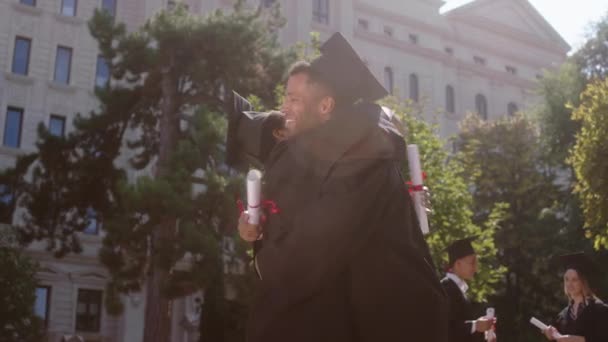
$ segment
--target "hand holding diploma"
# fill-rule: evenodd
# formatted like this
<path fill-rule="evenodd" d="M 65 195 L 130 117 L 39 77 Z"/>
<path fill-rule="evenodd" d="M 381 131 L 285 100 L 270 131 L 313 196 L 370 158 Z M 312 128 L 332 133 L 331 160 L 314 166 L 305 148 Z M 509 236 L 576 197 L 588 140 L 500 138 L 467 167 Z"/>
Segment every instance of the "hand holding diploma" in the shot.
<path fill-rule="evenodd" d="M 555 340 L 559 338 L 563 337 L 554 327 L 550 326 L 548 326 L 539 320 L 534 317 L 530 318 L 530 323 L 540 329 L 547 338 L 547 339 L 551 340 Z"/>
<path fill-rule="evenodd" d="M 261 215 L 261 181 L 262 175 L 260 171 L 252 168 L 247 175 L 247 210 L 242 213 L 239 219 L 238 229 L 240 237 L 247 242 L 253 242 L 261 238 L 261 228 L 259 224 Z"/>
<path fill-rule="evenodd" d="M 247 205 L 248 223 L 255 225 L 259 225 L 261 213 L 261 184 L 262 174 L 258 169 L 253 169 L 248 172 L 247 177 Z"/>

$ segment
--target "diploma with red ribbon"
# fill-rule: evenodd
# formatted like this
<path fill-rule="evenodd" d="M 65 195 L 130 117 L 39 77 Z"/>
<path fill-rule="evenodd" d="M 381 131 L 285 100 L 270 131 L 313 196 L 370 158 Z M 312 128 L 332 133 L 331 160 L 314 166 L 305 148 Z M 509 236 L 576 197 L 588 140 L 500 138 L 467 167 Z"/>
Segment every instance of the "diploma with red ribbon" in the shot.
<path fill-rule="evenodd" d="M 411 189 L 415 207 L 421 230 L 423 234 L 429 234 L 429 228 L 426 207 L 425 209 L 424 202 L 423 175 L 422 173 L 418 146 L 414 144 L 407 145 L 407 150 L 409 169 L 412 185 Z"/>
<path fill-rule="evenodd" d="M 251 169 L 248 173 L 246 178 L 247 190 L 247 213 L 249 216 L 249 223 L 256 225 L 260 223 L 261 211 L 262 207 L 261 190 L 261 186 L 262 174 L 259 170 L 255 169 Z"/>

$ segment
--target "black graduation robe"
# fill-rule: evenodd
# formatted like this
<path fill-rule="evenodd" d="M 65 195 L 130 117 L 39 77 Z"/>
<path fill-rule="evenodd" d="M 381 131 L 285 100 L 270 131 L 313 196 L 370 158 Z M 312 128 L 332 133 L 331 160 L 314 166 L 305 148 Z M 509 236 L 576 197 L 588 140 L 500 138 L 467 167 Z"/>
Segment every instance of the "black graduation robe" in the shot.
<path fill-rule="evenodd" d="M 276 203 L 280 212 L 269 216 L 264 228 L 264 241 L 255 258 L 261 278 L 258 282 L 247 333 L 248 342 L 269 342 L 410 341 L 447 342 L 447 302 L 431 261 L 429 251 L 421 233 L 413 206 L 395 159 L 397 148 L 395 141 L 379 123 L 380 107 L 372 105 L 354 112 L 339 114 L 321 126 L 276 146 L 267 163 L 265 173 L 265 196 Z"/>
<path fill-rule="evenodd" d="M 572 335 L 584 337 L 586 342 L 608 342 L 608 305 L 605 304 L 598 300 L 593 299 L 588 302 L 586 307 L 579 314 L 576 320 L 572 319 L 569 314 L 570 305 L 561 311 L 553 325 L 561 335 Z"/>
<path fill-rule="evenodd" d="M 474 309 L 472 303 L 464 295 L 456 283 L 447 277 L 441 280 L 441 284 L 447 294 L 449 303 L 449 326 L 448 341 L 453 342 L 465 342 L 484 341 L 484 334 L 476 332 L 471 334 L 472 327 L 472 323 L 466 323 L 467 320 L 474 320 L 478 318 L 474 314 Z"/>

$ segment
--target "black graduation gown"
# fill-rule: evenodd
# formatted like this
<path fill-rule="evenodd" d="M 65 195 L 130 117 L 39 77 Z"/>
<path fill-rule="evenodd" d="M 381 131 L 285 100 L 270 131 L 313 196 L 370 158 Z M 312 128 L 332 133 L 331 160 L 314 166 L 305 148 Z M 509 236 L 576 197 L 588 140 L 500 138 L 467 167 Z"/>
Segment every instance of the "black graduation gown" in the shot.
<path fill-rule="evenodd" d="M 608 342 L 608 305 L 605 304 L 598 300 L 591 300 L 589 304 L 585 307 L 575 321 L 569 316 L 569 306 L 561 311 L 553 325 L 561 335 L 572 335 L 584 337 L 586 342 Z"/>
<path fill-rule="evenodd" d="M 447 302 L 431 261 L 428 248 L 420 231 L 413 206 L 395 160 L 395 141 L 378 125 L 380 107 L 373 105 L 364 112 L 338 115 L 323 125 L 277 146 L 267 161 L 265 195 L 276 203 L 281 212 L 270 215 L 264 227 L 264 241 L 256 256 L 261 278 L 258 282 L 247 333 L 248 342 L 270 342 L 412 341 L 447 342 Z"/>
<path fill-rule="evenodd" d="M 475 317 L 472 303 L 466 298 L 456 283 L 447 277 L 441 280 L 441 284 L 447 294 L 449 303 L 449 335 L 448 341 L 453 342 L 463 342 L 484 341 L 484 335 L 481 333 L 471 333 L 472 323 L 466 323 L 467 320 L 474 320 L 478 317 Z"/>

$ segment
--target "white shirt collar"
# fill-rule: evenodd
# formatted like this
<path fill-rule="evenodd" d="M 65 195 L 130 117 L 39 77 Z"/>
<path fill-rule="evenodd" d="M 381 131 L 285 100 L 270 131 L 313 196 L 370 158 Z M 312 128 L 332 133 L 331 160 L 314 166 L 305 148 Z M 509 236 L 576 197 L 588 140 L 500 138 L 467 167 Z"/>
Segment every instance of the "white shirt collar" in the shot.
<path fill-rule="evenodd" d="M 469 288 L 468 284 L 454 273 L 448 272 L 446 275 L 447 278 L 455 282 L 456 284 L 464 295 L 465 295 Z"/>

